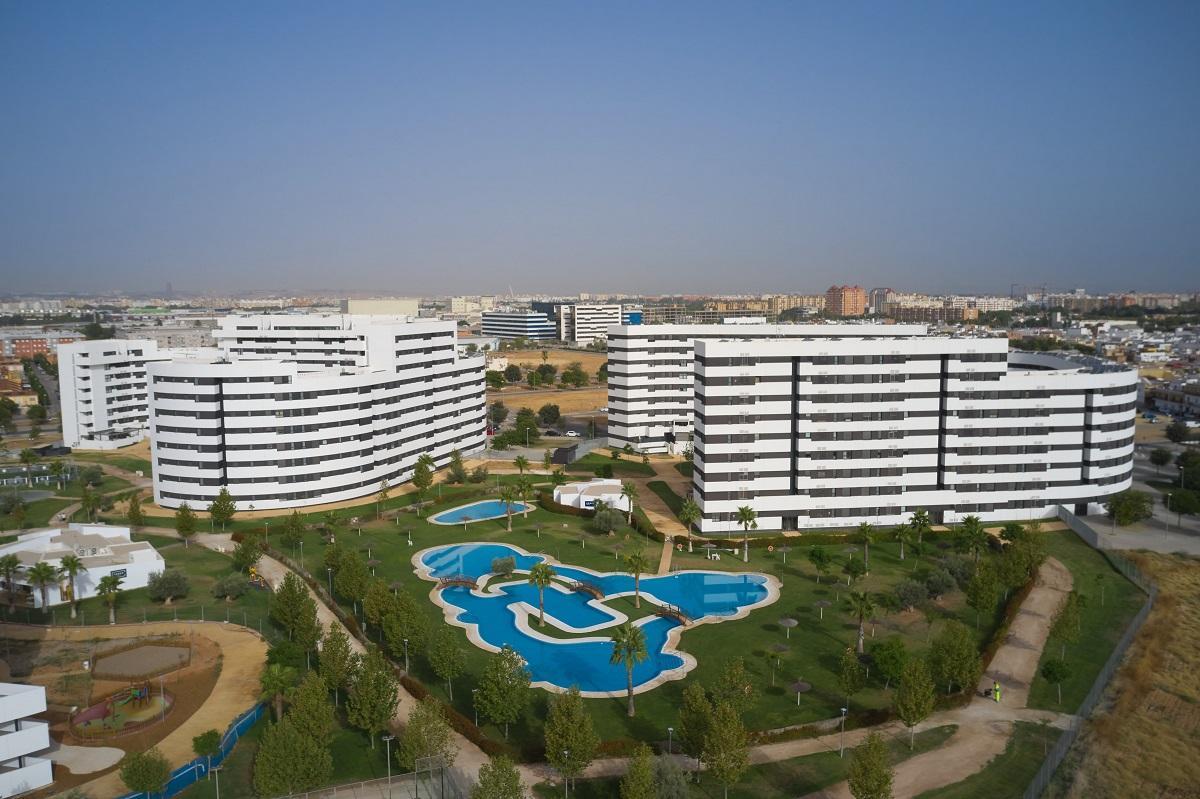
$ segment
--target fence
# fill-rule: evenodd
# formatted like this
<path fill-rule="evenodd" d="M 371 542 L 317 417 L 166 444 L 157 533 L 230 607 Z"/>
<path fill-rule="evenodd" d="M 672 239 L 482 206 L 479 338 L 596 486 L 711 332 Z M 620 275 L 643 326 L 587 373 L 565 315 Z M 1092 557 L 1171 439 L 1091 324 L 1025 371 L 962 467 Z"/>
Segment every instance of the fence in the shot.
<path fill-rule="evenodd" d="M 1157 586 L 1132 563 L 1119 555 L 1104 549 L 1096 532 L 1083 520 L 1063 506 L 1059 506 L 1058 515 L 1079 537 L 1102 554 L 1112 566 L 1147 594 L 1146 600 L 1127 628 L 1108 658 L 1067 729 L 1063 731 L 1024 793 L 1024 799 L 1038 799 L 1049 785 L 1056 771 L 1079 736 L 1083 723 L 1095 709 L 1111 679 L 1119 667 L 1126 652 L 1153 608 L 1158 592 Z"/>
<path fill-rule="evenodd" d="M 154 622 L 221 622 L 240 625 L 258 631 L 269 643 L 281 640 L 284 636 L 270 621 L 269 613 L 259 608 L 247 610 L 222 601 L 210 605 L 146 606 L 123 608 L 118 604 L 114 616 L 116 625 L 133 625 Z M 77 619 L 70 619 L 68 605 L 55 606 L 47 610 L 18 606 L 14 614 L 8 615 L 6 596 L 0 591 L 0 624 L 8 622 L 51 627 L 106 626 L 110 624 L 108 610 L 79 608 Z"/>
<path fill-rule="evenodd" d="M 368 781 L 341 784 L 275 798 L 280 799 L 369 799 L 458 799 L 462 794 L 454 770 L 439 765 L 434 765 L 427 768 L 422 767 L 416 771 Z"/>

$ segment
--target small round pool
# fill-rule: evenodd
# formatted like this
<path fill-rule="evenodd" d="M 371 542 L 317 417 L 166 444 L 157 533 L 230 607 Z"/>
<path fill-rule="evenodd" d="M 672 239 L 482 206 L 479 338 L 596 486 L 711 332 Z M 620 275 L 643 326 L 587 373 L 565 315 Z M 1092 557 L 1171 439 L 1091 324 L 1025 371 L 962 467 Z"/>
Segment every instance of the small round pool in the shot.
<path fill-rule="evenodd" d="M 438 513 L 427 520 L 431 523 L 445 525 L 455 525 L 496 519 L 506 517 L 506 503 L 500 500 L 484 500 Z M 534 510 L 533 506 L 520 502 L 513 502 L 510 507 L 513 515 L 521 514 L 526 510 Z"/>

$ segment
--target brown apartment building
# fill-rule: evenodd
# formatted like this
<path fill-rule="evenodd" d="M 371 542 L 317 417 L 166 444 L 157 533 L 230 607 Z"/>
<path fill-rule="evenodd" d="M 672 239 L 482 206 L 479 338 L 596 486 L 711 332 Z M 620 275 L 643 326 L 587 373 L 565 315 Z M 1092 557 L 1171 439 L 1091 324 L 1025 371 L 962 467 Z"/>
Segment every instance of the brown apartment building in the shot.
<path fill-rule="evenodd" d="M 827 315 L 835 317 L 861 316 L 866 312 L 867 304 L 867 292 L 862 286 L 833 286 L 829 288 L 826 294 L 825 308 Z"/>

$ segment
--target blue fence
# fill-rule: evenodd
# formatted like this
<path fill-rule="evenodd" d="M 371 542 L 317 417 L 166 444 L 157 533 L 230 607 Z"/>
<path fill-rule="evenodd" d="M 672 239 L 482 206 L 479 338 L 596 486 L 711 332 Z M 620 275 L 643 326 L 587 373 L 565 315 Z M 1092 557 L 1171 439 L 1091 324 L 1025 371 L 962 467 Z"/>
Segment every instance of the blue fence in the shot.
<path fill-rule="evenodd" d="M 198 758 L 174 770 L 165 790 L 161 793 L 149 794 L 143 792 L 126 794 L 119 799 L 170 799 L 206 776 L 209 766 L 219 766 L 230 753 L 242 735 L 260 719 L 266 710 L 266 705 L 260 703 L 244 713 L 235 720 L 226 731 L 221 740 L 219 753 L 211 758 L 211 764 L 207 758 Z"/>

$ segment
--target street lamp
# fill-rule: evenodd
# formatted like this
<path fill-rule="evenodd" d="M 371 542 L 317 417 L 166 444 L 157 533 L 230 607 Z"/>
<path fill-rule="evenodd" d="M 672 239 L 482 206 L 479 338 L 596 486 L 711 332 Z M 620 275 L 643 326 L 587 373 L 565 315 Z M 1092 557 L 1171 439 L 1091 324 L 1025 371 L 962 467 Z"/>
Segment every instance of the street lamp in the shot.
<path fill-rule="evenodd" d="M 848 708 L 842 706 L 841 711 L 841 724 L 839 736 L 839 757 L 842 758 L 844 751 L 844 732 L 846 716 Z"/>
<path fill-rule="evenodd" d="M 327 567 L 328 586 L 329 594 L 332 599 L 332 567 Z"/>
<path fill-rule="evenodd" d="M 409 671 L 409 655 L 408 644 L 409 642 L 407 638 L 403 639 L 405 655 L 405 673 L 407 674 Z"/>
<path fill-rule="evenodd" d="M 669 740 L 668 745 L 668 753 L 669 755 L 673 754 L 673 734 L 674 730 L 673 727 L 668 727 Z"/>
<path fill-rule="evenodd" d="M 564 749 L 563 753 L 564 773 L 563 771 L 564 783 L 564 797 L 569 796 L 569 780 L 565 772 L 566 762 L 569 755 L 569 750 Z"/>
<path fill-rule="evenodd" d="M 472 700 L 475 716 L 475 724 L 477 728 L 479 725 L 479 720 L 477 702 L 477 697 L 478 689 L 473 687 L 472 692 Z"/>
<path fill-rule="evenodd" d="M 216 799 L 219 799 L 220 795 L 219 784 L 219 774 L 223 767 L 220 765 L 210 768 L 211 773 L 215 775 L 216 781 L 216 786 L 215 790 L 216 794 Z"/>
<path fill-rule="evenodd" d="M 383 734 L 382 739 L 385 743 L 386 748 L 387 770 L 387 781 L 389 798 L 391 795 L 391 777 L 390 754 L 390 743 L 394 740 L 394 736 L 390 734 Z"/>

